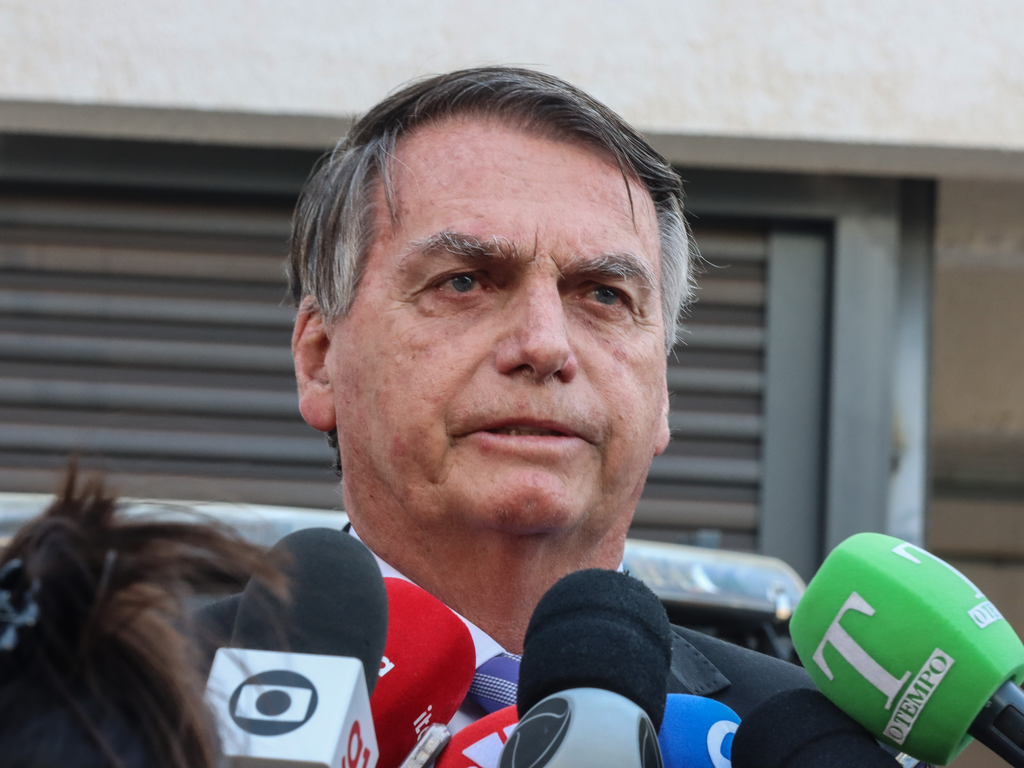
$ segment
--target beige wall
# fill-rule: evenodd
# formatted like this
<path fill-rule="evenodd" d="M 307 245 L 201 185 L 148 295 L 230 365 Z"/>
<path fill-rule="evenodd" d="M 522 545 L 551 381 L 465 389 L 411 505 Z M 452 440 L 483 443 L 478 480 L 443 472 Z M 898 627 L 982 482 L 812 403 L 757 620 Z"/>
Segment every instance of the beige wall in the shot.
<path fill-rule="evenodd" d="M 553 71 L 593 91 L 643 129 L 670 133 L 797 138 L 1024 149 L 1024 45 L 1024 6 L 1014 0 L 963 3 L 956 0 L 864 0 L 858 3 L 828 3 L 817 0 L 633 0 L 522 0 L 518 2 L 315 0 L 152 0 L 134 3 L 116 0 L 5 0 L 0 9 L 0 99 L 173 107 L 344 116 L 363 111 L 387 91 L 414 76 L 485 62 L 521 63 Z"/>
<path fill-rule="evenodd" d="M 1024 560 L 1024 501 L 1019 500 L 1019 489 L 1024 486 L 1024 184 L 984 181 L 947 181 L 940 184 L 937 215 L 933 340 L 931 435 L 933 474 L 939 486 L 931 507 L 931 545 L 946 554 Z M 970 488 L 989 489 L 990 493 L 972 494 Z M 956 486 L 967 486 L 968 492 L 956 492 Z"/>
<path fill-rule="evenodd" d="M 1024 184 L 965 180 L 940 183 L 936 227 L 936 263 L 933 330 L 932 435 L 933 473 L 938 484 L 929 509 L 929 548 L 948 559 L 983 590 L 1020 635 L 1024 630 L 1024 506 L 1019 489 L 1024 483 Z M 985 748 L 973 743 L 953 764 L 956 768 L 994 768 L 1005 764 Z"/>
<path fill-rule="evenodd" d="M 933 348 L 932 423 L 933 464 L 938 481 L 1024 483 L 1024 184 L 975 181 L 948 181 L 940 184 L 937 217 Z"/>

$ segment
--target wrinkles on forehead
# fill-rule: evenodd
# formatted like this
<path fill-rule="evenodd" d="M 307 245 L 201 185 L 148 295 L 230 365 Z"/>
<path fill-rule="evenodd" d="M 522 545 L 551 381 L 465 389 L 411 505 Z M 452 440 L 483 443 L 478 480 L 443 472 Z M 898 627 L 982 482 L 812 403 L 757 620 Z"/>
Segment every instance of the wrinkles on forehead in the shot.
<path fill-rule="evenodd" d="M 394 232 L 400 224 L 400 211 L 396 181 L 395 164 L 408 167 L 399 157 L 400 147 L 426 130 L 456 128 L 460 125 L 489 124 L 517 131 L 532 137 L 583 148 L 618 168 L 622 178 L 627 204 L 628 215 L 637 231 L 637 201 L 634 197 L 634 191 L 644 190 L 648 199 L 640 204 L 649 204 L 656 213 L 657 208 L 646 184 L 634 170 L 611 148 L 592 138 L 543 121 L 516 114 L 506 115 L 499 111 L 469 110 L 462 112 L 452 113 L 417 124 L 406 132 L 396 131 L 381 139 L 385 149 L 381 163 L 377 170 L 376 180 Z"/>
<path fill-rule="evenodd" d="M 525 248 L 518 246 L 508 238 L 495 236 L 483 240 L 468 234 L 447 230 L 443 230 L 411 244 L 409 255 L 420 255 L 430 257 L 453 257 L 468 264 L 484 261 L 518 261 L 526 263 L 536 260 L 539 254 L 535 245 Z M 631 252 L 603 253 L 593 256 L 571 253 L 554 260 L 562 277 L 587 278 L 600 282 L 611 281 L 638 282 L 648 292 L 654 292 L 658 285 L 657 277 L 646 260 Z"/>

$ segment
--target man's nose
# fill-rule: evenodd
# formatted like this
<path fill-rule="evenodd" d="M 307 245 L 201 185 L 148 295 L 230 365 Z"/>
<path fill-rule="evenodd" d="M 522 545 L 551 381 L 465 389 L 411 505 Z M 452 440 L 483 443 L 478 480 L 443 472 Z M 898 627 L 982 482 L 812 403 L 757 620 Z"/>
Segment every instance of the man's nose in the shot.
<path fill-rule="evenodd" d="M 555 377 L 566 384 L 576 376 L 578 363 L 570 341 L 568 319 L 562 297 L 556 284 L 535 285 L 525 287 L 511 298 L 508 315 L 508 328 L 497 349 L 497 364 L 499 372 L 506 374 L 526 374 L 539 384 Z"/>

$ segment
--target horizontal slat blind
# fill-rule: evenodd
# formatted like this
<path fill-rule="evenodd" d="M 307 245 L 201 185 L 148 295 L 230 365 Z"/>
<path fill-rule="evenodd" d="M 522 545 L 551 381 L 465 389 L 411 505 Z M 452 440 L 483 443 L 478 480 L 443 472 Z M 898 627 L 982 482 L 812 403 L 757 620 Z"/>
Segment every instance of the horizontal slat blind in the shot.
<path fill-rule="evenodd" d="M 714 529 L 725 532 L 726 544 L 753 549 L 756 535 L 759 488 L 761 480 L 762 395 L 764 383 L 766 235 L 763 231 L 720 229 L 697 229 L 695 236 L 704 261 L 697 276 L 697 299 L 684 321 L 684 334 L 667 362 L 671 410 L 669 420 L 673 438 L 666 453 L 654 460 L 634 523 L 634 535 L 687 541 L 686 531 Z"/>
<path fill-rule="evenodd" d="M 338 506 L 337 479 L 329 468 L 331 454 L 322 435 L 305 425 L 299 414 L 289 347 L 294 311 L 284 305 L 283 263 L 291 213 L 289 205 L 257 206 L 146 204 L 125 200 L 91 201 L 0 197 L 0 484 L 11 490 L 40 490 L 39 477 L 51 477 L 72 452 L 118 477 L 147 478 L 154 491 L 177 498 L 202 498 L 212 493 L 241 501 Z"/>
<path fill-rule="evenodd" d="M 47 490 L 53 474 L 73 452 L 119 476 L 149 478 L 152 492 L 181 499 L 221 495 L 238 501 L 337 506 L 340 502 L 325 440 L 299 417 L 289 344 L 294 311 L 284 305 L 283 261 L 291 211 L 287 206 L 190 205 L 0 197 L 0 489 Z M 712 527 L 751 537 L 756 533 L 762 415 L 766 238 L 763 233 L 717 229 L 696 232 L 704 260 L 697 301 L 686 320 L 684 337 L 669 359 L 672 444 L 654 461 L 635 525 L 681 531 Z"/>

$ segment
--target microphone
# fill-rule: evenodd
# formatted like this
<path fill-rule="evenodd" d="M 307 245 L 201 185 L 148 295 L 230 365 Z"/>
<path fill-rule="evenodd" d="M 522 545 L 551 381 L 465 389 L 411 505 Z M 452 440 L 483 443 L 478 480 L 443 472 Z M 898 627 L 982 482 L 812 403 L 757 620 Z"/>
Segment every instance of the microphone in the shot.
<path fill-rule="evenodd" d="M 397 768 L 413 748 L 422 733 L 433 723 L 447 724 L 465 699 L 475 673 L 475 646 L 467 627 L 449 608 L 417 585 L 398 578 L 385 578 L 389 614 L 386 646 L 380 662 L 379 678 L 370 700 L 376 733 L 388 735 L 380 741 L 379 768 Z"/>
<path fill-rule="evenodd" d="M 838 708 L 820 692 L 809 688 L 799 688 L 781 692 L 760 703 L 743 721 L 736 732 L 731 751 L 732 768 L 803 768 L 810 765 L 816 768 L 898 768 L 896 760 L 882 748 L 867 731 Z"/>
<path fill-rule="evenodd" d="M 738 715 L 729 707 L 712 699 L 686 694 L 668 694 L 664 717 L 658 737 L 665 768 L 731 768 L 734 735 L 740 722 Z"/>
<path fill-rule="evenodd" d="M 919 547 L 888 536 L 866 533 L 848 538 L 829 555 L 809 585 L 792 618 L 790 628 L 795 649 L 815 684 L 829 699 L 881 741 L 929 763 L 948 764 L 975 737 L 1013 766 L 1024 766 L 1024 694 L 1018 686 L 1024 678 L 1024 646 L 997 609 L 974 584 L 952 566 Z"/>
<path fill-rule="evenodd" d="M 491 713 L 467 726 L 452 737 L 448 745 L 436 761 L 435 768 L 498 768 L 501 750 L 518 722 L 518 714 L 515 706 L 510 706 Z"/>
<path fill-rule="evenodd" d="M 374 768 L 379 755 L 367 691 L 373 691 L 383 654 L 388 622 L 387 595 L 376 561 L 362 543 L 344 533 L 330 529 L 305 529 L 286 536 L 272 549 L 288 559 L 289 599 L 280 599 L 256 579 L 251 579 L 241 595 L 230 648 L 217 650 L 207 686 L 206 699 L 216 719 L 224 753 L 233 766 L 259 765 L 268 768 L 324 766 L 334 768 Z"/>
<path fill-rule="evenodd" d="M 593 569 L 575 572 L 559 580 L 539 601 L 527 628 L 518 692 L 519 723 L 501 752 L 500 768 L 578 767 L 595 768 L 662 768 L 657 732 L 665 711 L 667 675 L 671 661 L 671 633 L 667 615 L 657 597 L 639 580 L 615 571 Z"/>

